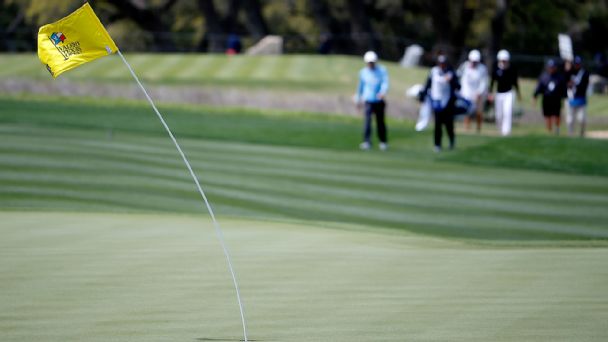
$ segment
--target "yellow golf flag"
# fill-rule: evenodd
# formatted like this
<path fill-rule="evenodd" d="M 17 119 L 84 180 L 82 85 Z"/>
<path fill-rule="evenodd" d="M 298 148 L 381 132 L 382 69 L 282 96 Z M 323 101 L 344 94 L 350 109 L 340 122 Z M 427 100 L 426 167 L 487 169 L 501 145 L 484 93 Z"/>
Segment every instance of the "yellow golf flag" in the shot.
<path fill-rule="evenodd" d="M 38 55 L 41 62 L 45 64 L 52 76 L 56 77 L 62 73 L 85 63 L 116 52 L 118 48 L 88 3 L 84 5 L 69 15 L 56 22 L 40 27 L 38 34 Z"/>

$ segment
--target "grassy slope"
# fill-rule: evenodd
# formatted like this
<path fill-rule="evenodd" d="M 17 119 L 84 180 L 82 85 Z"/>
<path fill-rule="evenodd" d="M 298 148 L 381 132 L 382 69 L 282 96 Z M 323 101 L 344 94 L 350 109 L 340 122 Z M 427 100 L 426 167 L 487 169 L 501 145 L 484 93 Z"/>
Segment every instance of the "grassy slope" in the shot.
<path fill-rule="evenodd" d="M 353 152 L 359 137 L 360 123 L 357 119 L 299 114 L 263 113 L 200 109 L 193 107 L 166 107 L 167 118 L 191 159 L 220 214 L 256 217 L 294 218 L 306 220 L 347 222 L 402 229 L 441 236 L 501 241 L 551 240 L 555 241 L 606 239 L 608 235 L 605 225 L 608 215 L 604 209 L 608 203 L 608 185 L 607 178 L 467 166 L 438 160 L 430 152 L 429 135 L 416 135 L 402 123 L 392 122 L 392 150 L 386 154 Z M 4 166 L 0 173 L 0 202 L 5 209 L 56 209 L 201 212 L 201 207 L 184 167 L 151 111 L 145 105 L 136 103 L 107 105 L 102 102 L 65 100 L 28 100 L 3 99 L 0 103 L 3 141 L 0 157 Z M 492 145 L 493 138 L 469 136 L 461 138 L 459 146 L 465 151 Z M 593 168 L 566 169 L 571 172 L 606 172 L 602 161 Z M 550 155 L 537 165 L 551 164 Z M 509 144 L 520 140 L 499 140 Z M 591 155 L 588 161 L 592 165 L 595 157 Z M 580 140 L 567 140 L 575 144 Z"/>
<path fill-rule="evenodd" d="M 607 340 L 608 300 L 606 293 L 608 249 L 500 248 L 476 247 L 377 230 L 328 229 L 317 223 L 297 224 L 222 219 L 239 277 L 248 320 L 249 338 L 256 341 L 546 341 L 603 341 Z M 235 297 L 222 253 L 213 235 L 213 230 L 207 218 L 169 215 L 151 215 L 15 213 L 0 213 L 0 331 L 3 342 L 44 340 L 50 342 L 77 341 L 237 341 L 242 338 Z"/>
<path fill-rule="evenodd" d="M 277 92 L 298 91 L 333 93 L 349 96 L 354 93 L 357 79 L 357 72 L 362 66 L 361 59 L 356 57 L 336 56 L 295 55 L 275 56 L 232 56 L 205 54 L 131 54 L 126 57 L 134 68 L 146 83 L 173 85 L 190 85 L 239 87 L 249 89 L 272 89 Z M 60 76 L 60 78 L 72 81 L 120 82 L 133 82 L 118 57 L 113 57 L 100 59 Z M 45 83 L 51 82 L 47 71 L 33 54 L 0 54 L 0 62 L 11 67 L 0 70 L 0 78 L 21 78 L 32 79 Z M 400 68 L 397 63 L 383 62 L 388 67 L 391 78 L 391 90 L 389 94 L 390 101 L 404 101 L 404 91 L 413 84 L 424 83 L 427 71 L 421 68 L 411 69 Z M 608 96 L 596 96 L 590 101 L 589 112 L 591 116 L 608 116 Z M 529 108 L 535 80 L 522 80 L 523 107 Z"/>

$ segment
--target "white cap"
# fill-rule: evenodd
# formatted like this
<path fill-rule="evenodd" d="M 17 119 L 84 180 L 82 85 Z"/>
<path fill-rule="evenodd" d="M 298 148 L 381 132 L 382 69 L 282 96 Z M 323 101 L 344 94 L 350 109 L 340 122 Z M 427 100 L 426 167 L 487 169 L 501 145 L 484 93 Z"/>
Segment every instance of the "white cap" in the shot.
<path fill-rule="evenodd" d="M 499 51 L 498 50 L 497 59 L 497 60 L 504 61 L 509 61 L 510 59 L 510 55 L 508 51 L 503 49 Z"/>
<path fill-rule="evenodd" d="M 377 54 L 373 51 L 369 51 L 367 52 L 366 52 L 363 58 L 365 63 L 373 63 L 377 62 L 378 58 Z"/>
<path fill-rule="evenodd" d="M 478 50 L 474 49 L 475 50 L 471 50 L 468 55 L 468 60 L 471 62 L 480 62 L 481 60 L 481 54 Z"/>

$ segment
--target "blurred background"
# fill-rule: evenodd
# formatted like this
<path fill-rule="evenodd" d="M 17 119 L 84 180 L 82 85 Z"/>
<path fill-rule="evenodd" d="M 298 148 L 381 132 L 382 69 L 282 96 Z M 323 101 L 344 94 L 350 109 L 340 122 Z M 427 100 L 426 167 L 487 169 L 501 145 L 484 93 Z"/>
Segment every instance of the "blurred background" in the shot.
<path fill-rule="evenodd" d="M 277 35 L 282 39 L 281 53 L 307 53 L 360 55 L 367 50 L 377 50 L 383 60 L 401 61 L 407 46 L 418 45 L 424 50 L 420 63 L 429 65 L 436 51 L 447 52 L 455 63 L 463 60 L 468 50 L 475 47 L 483 51 L 487 63 L 491 64 L 497 50 L 503 48 L 510 50 L 523 75 L 537 77 L 545 59 L 558 54 L 557 33 L 566 33 L 572 38 L 575 53 L 584 57 L 590 70 L 606 77 L 605 56 L 608 45 L 608 1 L 544 0 L 529 1 L 517 0 L 458 0 L 454 1 L 394 0 L 335 0 L 228 0 L 224 1 L 202 0 L 91 0 L 91 4 L 119 46 L 126 52 L 244 52 L 267 35 Z M 39 26 L 53 21 L 80 6 L 83 0 L 0 0 L 0 51 L 9 52 L 35 51 L 36 47 L 35 37 Z"/>

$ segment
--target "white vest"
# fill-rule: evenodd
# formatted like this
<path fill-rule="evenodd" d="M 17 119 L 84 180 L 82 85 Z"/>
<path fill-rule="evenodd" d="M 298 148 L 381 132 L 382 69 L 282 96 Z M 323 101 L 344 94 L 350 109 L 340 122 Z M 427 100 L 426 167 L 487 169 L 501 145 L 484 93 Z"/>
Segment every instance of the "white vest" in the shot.
<path fill-rule="evenodd" d="M 431 100 L 437 101 L 441 102 L 444 108 L 449 100 L 451 95 L 450 82 L 452 77 L 456 77 L 452 71 L 444 71 L 438 66 L 436 66 L 431 69 L 430 73 L 431 81 L 430 94 Z"/>

